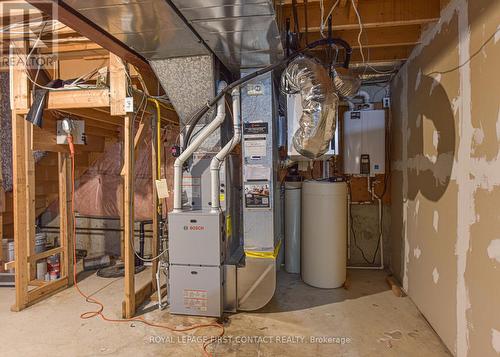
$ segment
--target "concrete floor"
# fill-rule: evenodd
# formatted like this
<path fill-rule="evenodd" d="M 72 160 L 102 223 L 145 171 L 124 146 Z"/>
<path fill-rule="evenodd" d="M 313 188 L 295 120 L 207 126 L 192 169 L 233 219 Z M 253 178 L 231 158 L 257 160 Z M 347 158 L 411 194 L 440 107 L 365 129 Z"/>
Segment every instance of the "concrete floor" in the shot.
<path fill-rule="evenodd" d="M 384 271 L 349 271 L 350 281 L 349 289 L 320 290 L 305 285 L 298 276 L 282 272 L 278 274 L 279 285 L 278 290 L 270 304 L 259 312 L 234 314 L 230 316 L 225 331 L 226 341 L 215 345 L 215 356 L 414 356 L 450 356 L 445 347 L 408 297 L 398 298 L 386 287 Z M 94 309 L 94 305 L 86 303 L 72 287 L 19 313 L 10 312 L 9 308 L 14 299 L 14 288 L 0 288 L 0 342 L 1 356 L 92 356 L 105 355 L 138 356 L 203 356 L 200 342 L 187 340 L 185 334 L 174 334 L 162 329 L 146 326 L 136 322 L 110 323 L 97 318 L 83 320 L 79 317 L 82 312 Z M 91 275 L 81 281 L 80 286 L 83 291 L 91 293 L 105 304 L 105 315 L 111 318 L 119 318 L 123 287 L 123 279 L 106 279 Z M 175 326 L 179 326 L 212 321 L 211 319 L 176 316 L 171 316 L 167 310 L 160 312 L 150 303 L 142 308 L 142 315 L 145 319 Z M 216 334 L 217 330 L 202 329 L 189 333 L 189 337 Z M 148 270 L 137 275 L 138 286 L 151 275 Z M 319 341 L 310 339 L 320 337 L 344 337 L 344 343 L 334 339 Z"/>

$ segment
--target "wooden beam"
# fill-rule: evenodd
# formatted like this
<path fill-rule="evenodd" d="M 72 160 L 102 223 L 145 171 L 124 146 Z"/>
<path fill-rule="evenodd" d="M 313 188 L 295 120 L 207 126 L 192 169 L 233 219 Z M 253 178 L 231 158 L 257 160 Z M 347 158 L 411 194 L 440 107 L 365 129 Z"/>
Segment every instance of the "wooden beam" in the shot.
<path fill-rule="evenodd" d="M 52 281 L 42 286 L 36 288 L 28 292 L 28 304 L 31 305 L 37 302 L 54 294 L 63 288 L 67 287 L 68 281 L 67 277 Z"/>
<path fill-rule="evenodd" d="M 69 43 L 61 43 L 52 45 L 52 46 L 41 51 L 43 53 L 51 53 L 64 54 L 70 52 L 85 52 L 99 50 L 105 51 L 101 46 L 87 40 L 84 42 L 81 41 Z"/>
<path fill-rule="evenodd" d="M 357 20 L 357 14 L 356 16 L 355 6 L 359 13 L 359 1 L 357 0 L 350 0 L 351 4 L 351 6 L 349 6 L 349 18 L 350 22 L 353 22 Z"/>
<path fill-rule="evenodd" d="M 110 111 L 111 115 L 125 115 L 125 99 L 127 95 L 127 84 L 126 69 L 122 60 L 117 56 L 110 52 L 109 64 L 110 86 Z"/>
<path fill-rule="evenodd" d="M 13 269 L 15 269 L 15 259 L 14 261 L 6 262 L 4 265 L 4 269 L 8 271 L 8 270 Z"/>
<path fill-rule="evenodd" d="M 27 261 L 31 263 L 35 263 L 38 260 L 46 258 L 53 255 L 61 253 L 63 251 L 63 247 L 58 247 L 39 253 L 33 254 L 27 257 Z"/>
<path fill-rule="evenodd" d="M 111 35 L 97 26 L 91 21 L 83 17 L 68 5 L 60 1 L 56 2 L 47 2 L 36 0 L 27 0 L 27 2 L 53 18 L 57 18 L 62 23 L 72 28 L 77 29 L 79 33 L 122 58 L 127 62 L 132 64 L 142 70 L 154 73 L 146 59 Z"/>
<path fill-rule="evenodd" d="M 440 15 L 440 5 L 438 0 L 380 0 L 378 1 L 360 1 L 357 7 L 363 24 L 363 29 L 378 27 L 424 24 L 438 20 Z M 354 11 L 347 12 L 344 8 L 337 7 L 333 12 L 332 16 L 333 30 L 343 30 L 360 28 Z M 317 3 L 309 1 L 308 15 L 309 31 L 318 31 L 320 23 L 320 9 Z M 283 18 L 290 18 L 293 23 L 292 9 L 290 5 L 285 5 L 283 9 Z M 325 17 L 329 11 L 335 0 L 327 0 L 324 5 L 325 11 Z M 304 24 L 303 12 L 299 9 L 298 14 L 298 18 L 299 24 Z M 298 4 L 299 8 L 304 4 Z"/>
<path fill-rule="evenodd" d="M 73 271 L 74 255 L 74 238 L 72 203 L 71 202 L 72 180 L 71 159 L 67 153 L 58 153 L 58 169 L 59 203 L 60 230 L 59 234 L 63 260 L 61 262 L 61 273 L 61 277 L 67 277 L 69 286 L 73 285 L 74 281 Z"/>
<path fill-rule="evenodd" d="M 414 46 L 412 44 L 407 46 L 400 46 L 381 48 L 370 48 L 368 54 L 368 49 L 364 49 L 365 61 L 371 63 L 383 62 L 392 61 L 401 61 L 407 59 L 411 52 Z M 358 63 L 362 63 L 362 58 L 360 53 L 359 48 L 355 48 L 352 55 L 351 60 L 351 64 Z M 325 55 L 324 50 L 320 48 L 313 50 L 320 59 L 324 59 Z"/>
<path fill-rule="evenodd" d="M 364 29 L 361 41 L 363 48 L 386 47 L 414 45 L 420 43 L 421 25 L 406 25 L 408 26 L 385 27 Z M 354 48 L 359 48 L 358 39 L 359 29 L 352 30 L 339 30 L 333 31 L 332 37 L 341 38 L 349 43 Z M 320 39 L 321 35 L 318 31 L 309 33 L 310 41 L 314 41 Z"/>
<path fill-rule="evenodd" d="M 47 97 L 47 102 L 46 109 L 51 110 L 57 109 L 88 108 L 109 107 L 110 103 L 109 94 L 109 89 L 79 89 L 77 90 L 58 90 L 50 91 Z"/>
<path fill-rule="evenodd" d="M 134 316 L 136 308 L 135 291 L 135 258 L 133 248 L 131 243 L 134 238 L 134 165 L 133 124 L 133 118 L 130 114 L 125 116 L 124 137 L 124 161 L 125 175 L 123 176 L 124 182 L 124 193 L 123 208 L 124 216 L 123 220 L 124 230 L 123 234 L 125 254 L 124 252 L 125 277 L 125 317 L 130 318 Z"/>
<path fill-rule="evenodd" d="M 27 219 L 27 205 L 28 193 L 26 189 L 27 182 L 26 169 L 26 155 L 25 148 L 26 132 L 24 122 L 24 116 L 20 115 L 13 111 L 12 116 L 12 135 L 13 157 L 13 184 L 14 206 L 13 210 L 14 218 L 14 238 L 15 266 L 15 278 L 16 284 L 15 288 L 16 292 L 15 302 L 12 308 L 15 311 L 19 311 L 25 308 L 28 302 L 28 268 L 26 258 L 28 254 L 27 246 L 28 234 L 27 226 L 29 223 Z"/>
<path fill-rule="evenodd" d="M 43 280 L 33 279 L 35 280 L 31 280 L 29 283 L 30 286 L 34 286 L 38 287 L 46 285 L 50 282 Z"/>

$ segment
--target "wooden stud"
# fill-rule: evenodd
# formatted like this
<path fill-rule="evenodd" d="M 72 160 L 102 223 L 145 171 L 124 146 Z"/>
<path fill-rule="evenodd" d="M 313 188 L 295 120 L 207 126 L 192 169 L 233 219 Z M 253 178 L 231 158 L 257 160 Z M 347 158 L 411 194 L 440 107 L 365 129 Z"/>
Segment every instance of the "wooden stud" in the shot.
<path fill-rule="evenodd" d="M 24 45 L 22 42 L 11 43 L 10 49 L 9 60 L 10 65 L 9 70 L 9 77 L 11 82 L 10 105 L 11 109 L 16 111 L 18 114 L 27 112 L 30 104 L 29 98 L 28 77 L 24 65 L 26 62 L 26 53 Z"/>
<path fill-rule="evenodd" d="M 156 257 L 159 253 L 158 245 L 159 241 L 159 216 L 162 212 L 158 212 L 158 205 L 159 201 L 157 193 L 156 184 L 156 180 L 160 178 L 158 178 L 158 170 L 157 165 L 158 157 L 156 141 L 156 119 L 152 118 L 155 122 L 155 123 L 151 125 L 151 139 L 152 185 L 153 210 L 152 225 L 152 233 L 151 252 L 153 257 Z M 152 262 L 151 275 L 152 280 L 153 284 L 152 290 L 153 292 L 157 290 L 156 281 L 156 274 L 158 267 L 158 261 L 157 259 Z"/>
<path fill-rule="evenodd" d="M 26 189 L 27 182 L 25 162 L 26 162 L 24 145 L 26 137 L 24 121 L 24 117 L 13 111 L 12 116 L 13 175 L 13 196 L 14 233 L 14 237 L 16 296 L 15 303 L 12 308 L 15 311 L 19 311 L 25 308 L 28 302 L 28 270 L 26 258 L 28 254 L 27 248 L 28 232 L 26 228 L 29 223 L 27 219 L 27 199 L 28 197 Z"/>
<path fill-rule="evenodd" d="M 35 254 L 35 222 L 36 224 L 35 205 L 36 196 L 35 189 L 35 166 L 32 148 L 32 132 L 33 124 L 26 120 L 23 120 L 25 128 L 25 145 L 24 143 L 25 157 L 26 183 L 25 189 L 26 191 L 26 217 L 27 223 L 26 227 L 27 233 L 27 248 L 28 256 L 31 256 Z M 36 277 L 36 262 L 28 262 L 28 267 L 30 274 L 30 281 Z"/>
<path fill-rule="evenodd" d="M 64 264 L 61 264 L 61 277 L 68 277 L 68 285 L 73 285 L 74 281 L 73 271 L 74 253 L 74 239 L 73 218 L 71 196 L 72 185 L 71 182 L 72 178 L 71 169 L 71 159 L 68 154 L 62 153 L 58 153 L 58 177 L 59 205 L 60 227 L 60 241 L 63 260 Z"/>
<path fill-rule="evenodd" d="M 123 213 L 124 211 L 123 224 L 124 230 L 123 234 L 124 244 L 125 286 L 125 315 L 128 319 L 134 316 L 136 307 L 135 294 L 135 258 L 133 248 L 131 243 L 134 238 L 134 156 L 133 133 L 133 118 L 130 114 L 125 116 L 124 139 L 124 165 L 125 171 L 123 188 L 124 190 Z"/>
<path fill-rule="evenodd" d="M 136 306 L 140 306 L 142 304 L 148 299 L 150 298 L 152 293 L 153 293 L 153 288 L 156 284 L 151 281 L 146 283 L 139 289 L 134 294 L 134 298 L 136 305 Z M 132 316 L 127 316 L 127 312 L 126 301 L 122 301 L 122 318 L 128 318 Z M 134 313 L 135 315 L 135 310 Z"/>
<path fill-rule="evenodd" d="M 6 200 L 5 192 L 3 188 L 3 184 L 2 165 L 2 157 L 0 157 L 0 242 L 3 238 L 3 232 L 4 234 L 3 228 L 4 218 L 3 220 L 3 215 L 6 210 L 6 205 L 5 198 Z"/>
<path fill-rule="evenodd" d="M 127 84 L 126 69 L 123 62 L 121 58 L 110 52 L 109 58 L 110 92 L 110 109 L 111 115 L 125 115 L 125 99 L 127 95 Z"/>
<path fill-rule="evenodd" d="M 138 128 L 135 134 L 134 141 L 134 160 L 137 156 L 139 145 L 143 138 L 145 134 L 145 121 L 143 121 L 139 123 Z M 125 169 L 123 165 L 121 172 L 122 177 L 125 173 Z"/>

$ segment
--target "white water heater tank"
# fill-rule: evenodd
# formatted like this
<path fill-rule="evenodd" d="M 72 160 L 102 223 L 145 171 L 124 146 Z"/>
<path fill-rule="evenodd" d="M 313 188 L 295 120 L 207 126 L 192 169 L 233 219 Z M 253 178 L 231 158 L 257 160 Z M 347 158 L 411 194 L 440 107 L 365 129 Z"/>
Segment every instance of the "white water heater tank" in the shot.
<path fill-rule="evenodd" d="M 344 173 L 352 175 L 368 175 L 372 176 L 385 173 L 385 110 L 357 110 L 355 111 L 348 111 L 344 113 L 343 129 L 344 133 Z"/>
<path fill-rule="evenodd" d="M 343 182 L 315 181 L 304 181 L 302 188 L 302 224 L 301 247 L 301 273 L 303 281 L 312 286 L 320 288 L 334 288 L 341 287 L 344 283 L 346 278 L 347 250 L 347 184 Z"/>

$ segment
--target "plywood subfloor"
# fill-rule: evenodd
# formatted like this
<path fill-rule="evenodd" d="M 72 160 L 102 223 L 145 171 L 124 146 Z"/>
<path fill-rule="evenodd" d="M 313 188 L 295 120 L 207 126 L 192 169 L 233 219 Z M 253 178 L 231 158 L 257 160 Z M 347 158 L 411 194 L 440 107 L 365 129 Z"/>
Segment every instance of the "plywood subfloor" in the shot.
<path fill-rule="evenodd" d="M 409 298 L 398 298 L 386 287 L 384 271 L 350 271 L 350 289 L 323 290 L 310 287 L 301 282 L 298 276 L 279 272 L 279 288 L 272 302 L 261 311 L 250 313 L 241 313 L 230 315 L 226 330 L 226 341 L 215 346 L 215 356 L 403 356 L 449 356 L 448 352 L 435 333 L 423 318 Z M 167 331 L 134 323 L 109 323 L 96 318 L 81 320 L 79 315 L 96 307 L 85 302 L 74 289 L 66 290 L 38 304 L 18 313 L 9 312 L 9 307 L 14 298 L 14 288 L 0 288 L 0 335 L 2 356 L 86 356 L 109 355 L 132 356 L 203 356 L 201 344 L 182 334 L 172 334 Z M 85 278 L 80 285 L 83 290 L 91 293 L 106 305 L 105 315 L 119 319 L 124 279 L 105 279 L 92 275 Z M 177 316 L 171 316 L 167 310 L 160 312 L 150 303 L 144 307 L 142 316 L 146 319 L 175 326 L 206 322 L 212 319 Z M 348 337 L 348 343 L 340 344 L 333 340 L 322 343 L 311 343 L 311 338 L 323 337 Z M 151 275 L 147 269 L 136 277 L 138 286 Z M 198 330 L 190 335 L 216 334 L 216 330 Z M 269 337 L 253 343 L 249 340 L 255 336 Z M 269 336 L 274 336 L 271 344 Z"/>

